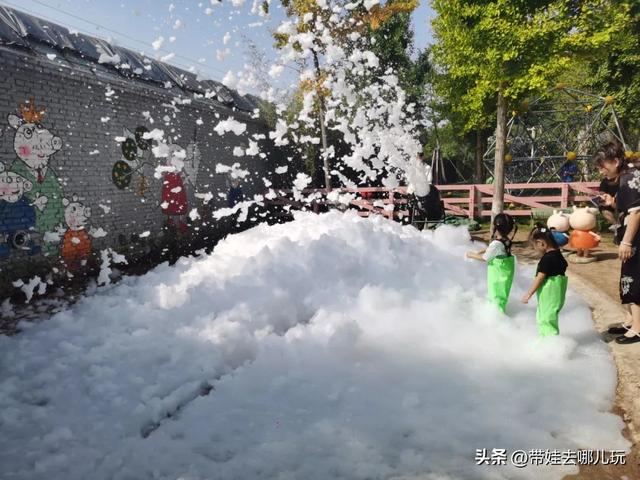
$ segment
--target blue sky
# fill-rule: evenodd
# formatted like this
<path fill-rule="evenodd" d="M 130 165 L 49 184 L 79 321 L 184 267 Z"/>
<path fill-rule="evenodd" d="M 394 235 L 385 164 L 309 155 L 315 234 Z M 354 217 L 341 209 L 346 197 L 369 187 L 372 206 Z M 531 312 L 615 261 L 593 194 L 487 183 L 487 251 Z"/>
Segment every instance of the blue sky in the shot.
<path fill-rule="evenodd" d="M 212 5 L 209 0 L 0 0 L 2 4 L 20 9 L 82 32 L 102 37 L 126 47 L 160 57 L 171 54 L 176 55 L 167 61 L 183 68 L 194 66 L 206 77 L 221 80 L 228 70 L 241 71 L 245 62 L 246 43 L 242 37 L 249 38 L 265 51 L 268 55 L 272 54 L 272 41 L 269 30 L 284 16 L 278 0 L 272 0 L 271 20 L 266 24 L 259 24 L 262 18 L 249 14 L 253 0 L 247 0 L 241 8 L 234 7 L 226 0 L 220 5 Z M 416 46 L 420 49 L 432 41 L 430 20 L 434 15 L 427 0 L 423 1 L 413 15 Z M 162 36 L 164 40 L 161 50 L 155 51 L 151 44 Z M 217 51 L 224 52 L 225 48 L 230 51 L 222 61 L 217 58 Z M 229 41 L 225 46 L 223 38 L 229 32 Z"/>

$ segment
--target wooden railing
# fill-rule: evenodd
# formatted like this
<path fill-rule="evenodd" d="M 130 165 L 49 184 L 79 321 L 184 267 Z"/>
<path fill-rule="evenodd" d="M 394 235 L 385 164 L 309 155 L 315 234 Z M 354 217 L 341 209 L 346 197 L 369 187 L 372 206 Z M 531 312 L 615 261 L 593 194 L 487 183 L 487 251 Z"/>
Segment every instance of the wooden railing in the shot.
<path fill-rule="evenodd" d="M 506 184 L 504 197 L 505 211 L 514 216 L 529 216 L 532 209 L 565 208 L 579 202 L 587 202 L 598 193 L 599 182 L 576 182 L 572 183 L 536 183 Z M 492 203 L 494 189 L 493 185 L 477 184 L 475 185 L 445 185 L 437 187 L 441 194 L 445 209 L 457 215 L 462 215 L 470 217 L 491 217 L 491 209 L 486 209 L 485 205 Z M 527 190 L 533 190 L 538 194 L 526 196 L 521 194 Z M 463 196 L 447 196 L 448 192 L 463 193 Z M 517 191 L 520 195 L 513 195 L 512 191 Z"/>
<path fill-rule="evenodd" d="M 575 182 L 571 183 L 531 183 L 509 184 L 505 185 L 504 203 L 506 212 L 514 216 L 530 216 L 532 209 L 565 208 L 580 202 L 587 202 L 598 193 L 599 182 Z M 340 194 L 355 194 L 356 198 L 350 201 L 349 206 L 360 210 L 361 215 L 379 214 L 392 218 L 401 219 L 408 214 L 407 205 L 407 187 L 386 188 L 382 187 L 364 187 L 356 189 L 343 188 L 332 190 Z M 490 205 L 493 199 L 494 186 L 489 184 L 467 184 L 465 185 L 440 185 L 436 187 L 439 191 L 447 213 L 471 218 L 491 217 Z M 294 208 L 304 207 L 317 211 L 321 205 L 331 203 L 326 200 L 325 189 L 308 189 L 301 192 L 305 198 L 319 193 L 323 194 L 321 199 L 306 200 L 294 200 L 290 198 L 291 190 L 281 190 L 277 192 L 278 196 L 268 203 L 279 205 L 290 205 Z M 536 193 L 529 196 L 521 195 L 528 190 L 532 190 Z"/>

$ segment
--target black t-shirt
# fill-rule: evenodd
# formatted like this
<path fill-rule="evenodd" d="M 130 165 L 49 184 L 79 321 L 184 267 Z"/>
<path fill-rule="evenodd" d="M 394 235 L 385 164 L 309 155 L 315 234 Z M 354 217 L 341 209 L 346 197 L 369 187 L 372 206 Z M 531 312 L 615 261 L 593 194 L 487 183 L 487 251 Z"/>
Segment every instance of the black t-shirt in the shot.
<path fill-rule="evenodd" d="M 445 213 L 442 204 L 439 192 L 436 186 L 430 183 L 430 189 L 428 194 L 422 197 L 418 197 L 420 204 L 426 215 L 426 219 L 430 221 L 435 220 L 439 220 L 443 218 Z"/>
<path fill-rule="evenodd" d="M 640 208 L 640 170 L 633 169 L 622 174 L 620 178 L 619 190 L 616 196 L 616 200 L 619 217 L 618 219 L 622 227 L 618 228 L 616 232 L 616 241 L 621 242 L 626 230 L 626 218 L 629 213 Z M 633 241 L 634 245 L 638 238 L 639 232 L 637 232 Z"/>
<path fill-rule="evenodd" d="M 612 182 L 605 177 L 601 182 L 599 187 L 599 191 L 610 195 L 615 197 L 618 191 L 619 187 L 619 179 Z M 599 209 L 601 211 L 615 211 L 614 207 L 606 206 L 600 206 Z"/>
<path fill-rule="evenodd" d="M 631 209 L 637 209 L 640 205 L 640 170 L 637 169 L 633 169 L 624 173 L 620 178 L 620 183 L 618 193 L 616 197 L 618 212 L 622 214 L 628 214 Z"/>
<path fill-rule="evenodd" d="M 560 250 L 552 250 L 545 253 L 538 263 L 537 273 L 544 273 L 548 277 L 550 276 L 565 275 L 566 270 L 568 265 Z"/>
<path fill-rule="evenodd" d="M 599 191 L 610 195 L 615 197 L 619 187 L 619 180 L 611 181 L 606 178 L 604 178 L 601 182 L 599 187 Z"/>

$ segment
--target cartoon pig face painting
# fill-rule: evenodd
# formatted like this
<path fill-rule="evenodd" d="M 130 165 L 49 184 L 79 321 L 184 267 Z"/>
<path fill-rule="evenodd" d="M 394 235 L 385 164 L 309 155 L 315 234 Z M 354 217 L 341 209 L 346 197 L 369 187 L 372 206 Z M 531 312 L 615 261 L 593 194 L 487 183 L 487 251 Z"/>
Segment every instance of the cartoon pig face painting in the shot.
<path fill-rule="evenodd" d="M 0 200 L 3 200 L 9 203 L 15 203 L 22 198 L 23 194 L 32 190 L 33 184 L 23 177 L 13 172 L 6 172 L 4 165 L 0 162 Z"/>
<path fill-rule="evenodd" d="M 14 138 L 14 149 L 19 159 L 23 161 L 32 171 L 36 172 L 47 168 L 50 157 L 62 148 L 62 140 L 58 137 L 53 135 L 50 131 L 40 124 L 27 121 L 15 115 L 11 114 L 8 118 L 9 125 L 16 130 Z"/>
<path fill-rule="evenodd" d="M 63 199 L 63 204 L 65 207 L 65 220 L 70 230 L 76 231 L 84 229 L 88 222 L 88 220 L 91 215 L 91 211 L 90 207 L 85 207 L 79 202 L 75 196 L 72 202 L 67 199 Z"/>

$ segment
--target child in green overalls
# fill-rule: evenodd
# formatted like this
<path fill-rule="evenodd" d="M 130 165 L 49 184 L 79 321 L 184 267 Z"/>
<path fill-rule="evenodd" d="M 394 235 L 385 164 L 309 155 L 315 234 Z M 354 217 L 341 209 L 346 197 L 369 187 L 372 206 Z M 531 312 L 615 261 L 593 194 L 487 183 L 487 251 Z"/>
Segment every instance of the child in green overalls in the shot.
<path fill-rule="evenodd" d="M 536 276 L 530 288 L 521 301 L 526 304 L 535 292 L 538 298 L 536 317 L 540 336 L 544 337 L 559 334 L 558 317 L 560 311 L 564 305 L 567 287 L 567 278 L 565 274 L 568 265 L 558 247 L 553 236 L 552 230 L 541 224 L 537 224 L 530 234 L 530 243 L 538 254 L 542 255 L 537 267 Z"/>
<path fill-rule="evenodd" d="M 512 240 L 517 229 L 513 219 L 509 214 L 501 213 L 494 218 L 493 225 L 493 237 L 487 248 L 476 252 L 467 252 L 466 257 L 487 262 L 487 276 L 488 300 L 497 306 L 504 313 L 506 308 L 515 272 L 515 258 L 511 253 Z M 513 236 L 509 236 L 513 230 Z"/>

